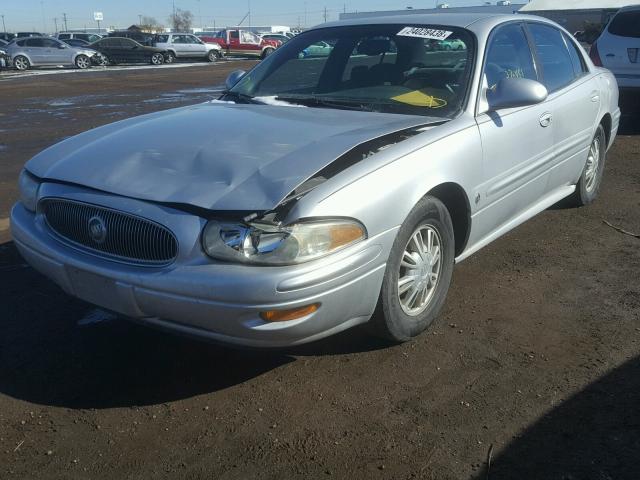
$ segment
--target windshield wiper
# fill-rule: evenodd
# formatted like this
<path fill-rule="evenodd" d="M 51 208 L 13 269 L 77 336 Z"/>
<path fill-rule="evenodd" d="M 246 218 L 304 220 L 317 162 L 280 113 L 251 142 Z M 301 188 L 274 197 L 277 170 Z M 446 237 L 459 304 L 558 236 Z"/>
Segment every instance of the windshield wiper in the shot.
<path fill-rule="evenodd" d="M 245 103 L 258 104 L 262 104 L 262 102 L 257 101 L 251 95 L 245 94 L 239 92 L 231 91 L 224 91 L 222 94 L 221 99 L 225 100 L 229 98 L 237 103 Z"/>
<path fill-rule="evenodd" d="M 369 104 L 344 100 L 326 98 L 314 96 L 297 96 L 279 95 L 274 98 L 278 100 L 301 105 L 309 106 L 333 108 L 349 110 L 364 111 L 376 111 Z"/>

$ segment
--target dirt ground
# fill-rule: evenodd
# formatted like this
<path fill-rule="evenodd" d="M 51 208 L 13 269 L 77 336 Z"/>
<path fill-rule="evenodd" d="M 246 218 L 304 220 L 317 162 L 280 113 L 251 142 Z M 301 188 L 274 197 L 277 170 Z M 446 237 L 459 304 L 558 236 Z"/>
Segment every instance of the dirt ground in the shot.
<path fill-rule="evenodd" d="M 0 478 L 129 479 L 167 478 L 224 479 L 362 478 L 367 479 L 640 479 L 640 240 L 609 227 L 603 221 L 640 234 L 640 125 L 638 104 L 626 99 L 622 133 L 609 153 L 601 197 L 591 208 L 550 209 L 456 267 L 452 288 L 442 315 L 428 333 L 407 344 L 390 347 L 354 330 L 315 344 L 289 350 L 262 352 L 229 349 L 153 331 L 105 314 L 67 295 L 22 262 L 9 238 L 7 212 L 17 196 L 16 179 L 22 164 L 36 152 L 66 137 L 116 119 L 204 100 L 215 95 L 228 72 L 251 64 L 232 62 L 206 67 L 41 76 L 0 81 Z"/>

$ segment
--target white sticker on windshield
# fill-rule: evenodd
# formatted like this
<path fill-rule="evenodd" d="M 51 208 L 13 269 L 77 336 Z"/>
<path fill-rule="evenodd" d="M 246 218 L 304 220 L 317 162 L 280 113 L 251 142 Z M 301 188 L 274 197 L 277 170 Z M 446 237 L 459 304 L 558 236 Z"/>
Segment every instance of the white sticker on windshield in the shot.
<path fill-rule="evenodd" d="M 449 31 L 427 28 L 419 27 L 405 27 L 396 35 L 401 36 L 414 37 L 421 38 L 439 40 L 444 40 L 448 38 L 453 32 Z"/>

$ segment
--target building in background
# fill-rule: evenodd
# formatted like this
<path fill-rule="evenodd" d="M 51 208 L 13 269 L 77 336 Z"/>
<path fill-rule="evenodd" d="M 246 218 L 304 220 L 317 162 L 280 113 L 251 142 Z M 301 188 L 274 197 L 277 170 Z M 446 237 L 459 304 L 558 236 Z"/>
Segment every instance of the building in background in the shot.
<path fill-rule="evenodd" d="M 534 0 L 520 8 L 520 13 L 539 15 L 550 19 L 556 22 L 572 33 L 580 31 L 584 31 L 590 28 L 601 29 L 618 9 L 624 6 L 635 3 L 633 1 L 625 0 Z"/>

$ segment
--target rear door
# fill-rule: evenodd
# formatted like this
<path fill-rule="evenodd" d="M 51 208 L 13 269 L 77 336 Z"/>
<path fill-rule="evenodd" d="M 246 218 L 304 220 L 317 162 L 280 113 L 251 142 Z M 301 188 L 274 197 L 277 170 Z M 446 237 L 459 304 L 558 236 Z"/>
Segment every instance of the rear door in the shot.
<path fill-rule="evenodd" d="M 640 80 L 640 9 L 624 10 L 615 15 L 598 41 L 598 50 L 604 67 L 609 69 L 620 79 L 630 78 Z"/>
<path fill-rule="evenodd" d="M 47 63 L 45 58 L 44 51 L 44 39 L 40 38 L 29 38 L 25 40 L 25 52 L 29 55 L 32 65 L 44 65 Z"/>
<path fill-rule="evenodd" d="M 190 39 L 188 35 L 179 34 L 172 36 L 171 44 L 175 52 L 177 57 L 187 57 L 191 56 Z"/>
<path fill-rule="evenodd" d="M 484 205 L 477 214 L 477 235 L 481 238 L 503 225 L 534 204 L 545 195 L 548 175 L 548 165 L 554 154 L 552 117 L 550 104 L 546 101 L 536 105 L 482 112 L 480 108 L 476 119 L 482 140 L 484 180 L 480 188 L 478 201 L 480 206 Z M 501 79 L 516 77 L 540 80 L 523 22 L 513 22 L 498 27 L 490 36 L 483 68 L 484 89 L 493 89 Z"/>
<path fill-rule="evenodd" d="M 573 40 L 556 27 L 547 24 L 528 22 L 528 26 L 537 56 L 542 81 L 549 93 L 549 101 L 553 115 L 553 128 L 555 155 L 549 165 L 551 173 L 547 190 L 550 191 L 558 187 L 576 183 L 585 164 L 600 109 L 600 86 L 595 77 L 588 70 L 581 52 L 577 48 Z"/>

